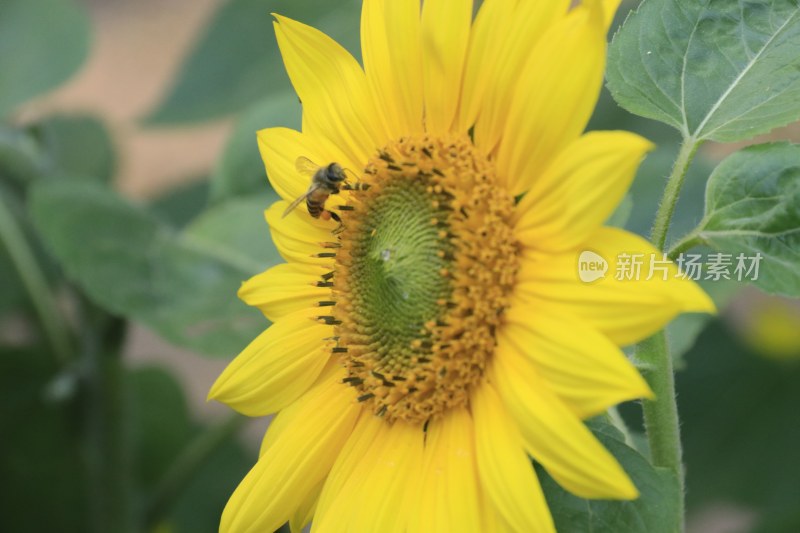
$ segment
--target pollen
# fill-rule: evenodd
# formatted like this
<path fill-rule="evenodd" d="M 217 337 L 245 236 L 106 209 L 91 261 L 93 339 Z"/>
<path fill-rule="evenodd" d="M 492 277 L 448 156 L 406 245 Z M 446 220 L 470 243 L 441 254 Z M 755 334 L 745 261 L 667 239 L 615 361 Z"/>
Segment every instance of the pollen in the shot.
<path fill-rule="evenodd" d="M 361 187 L 349 194 L 349 209 L 341 211 L 342 222 L 332 281 L 333 302 L 322 302 L 331 313 L 328 322 L 334 325 L 337 342 L 334 352 L 348 372 L 344 384 L 358 389 L 357 399 L 390 423 L 397 420 L 419 423 L 438 417 L 448 410 L 467 405 L 471 389 L 479 383 L 496 347 L 495 333 L 502 322 L 516 278 L 519 248 L 510 229 L 514 198 L 497 182 L 493 163 L 476 151 L 468 137 L 443 139 L 428 137 L 404 138 L 385 147 L 369 162 L 361 179 L 370 187 Z"/>

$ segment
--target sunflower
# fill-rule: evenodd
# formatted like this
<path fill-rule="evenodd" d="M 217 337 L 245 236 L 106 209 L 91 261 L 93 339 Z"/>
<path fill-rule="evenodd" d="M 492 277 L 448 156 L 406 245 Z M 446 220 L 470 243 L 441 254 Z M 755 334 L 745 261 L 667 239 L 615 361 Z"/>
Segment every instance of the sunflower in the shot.
<path fill-rule="evenodd" d="M 624 131 L 582 133 L 598 97 L 603 77 L 607 27 L 619 0 L 589 1 L 571 8 L 569 0 L 485 0 L 473 21 L 473 3 L 465 0 L 363 0 L 361 27 L 364 67 L 321 31 L 276 15 L 275 30 L 286 68 L 303 106 L 303 132 L 274 127 L 257 133 L 269 180 L 282 199 L 265 212 L 276 245 L 287 262 L 245 281 L 239 295 L 274 322 L 223 371 L 209 395 L 250 417 L 278 413 L 267 431 L 258 461 L 230 498 L 222 517 L 221 531 L 272 531 L 288 520 L 295 531 L 313 520 L 313 531 L 389 532 L 394 531 L 554 531 L 553 523 L 530 459 L 535 459 L 562 487 L 584 498 L 634 499 L 639 494 L 630 479 L 582 422 L 625 400 L 652 396 L 649 387 L 619 348 L 654 333 L 680 312 L 713 310 L 713 303 L 693 282 L 678 278 L 676 267 L 656 257 L 653 246 L 630 232 L 602 226 L 625 194 L 650 142 Z M 326 200 L 323 216 L 313 218 L 303 204 L 286 214 L 287 206 L 309 189 L 309 178 L 295 168 L 305 158 L 323 167 L 335 162 L 348 171 L 346 181 Z M 586 284 L 577 277 L 580 253 L 587 250 L 608 261 L 600 279 Z M 622 252 L 641 255 L 641 281 L 612 275 Z M 665 275 L 644 275 L 656 262 Z"/>

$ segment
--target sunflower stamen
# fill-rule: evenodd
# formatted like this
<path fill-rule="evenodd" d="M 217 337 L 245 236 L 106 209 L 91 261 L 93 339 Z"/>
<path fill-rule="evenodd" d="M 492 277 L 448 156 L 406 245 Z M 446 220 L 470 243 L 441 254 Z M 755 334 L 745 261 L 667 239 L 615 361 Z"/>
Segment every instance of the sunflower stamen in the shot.
<path fill-rule="evenodd" d="M 372 412 L 391 421 L 424 422 L 452 408 L 466 405 L 472 387 L 481 381 L 486 362 L 496 348 L 495 334 L 517 275 L 517 246 L 510 227 L 514 200 L 502 187 L 494 186 L 494 164 L 476 152 L 468 138 L 442 139 L 426 137 L 402 139 L 383 148 L 367 166 L 357 187 L 364 193 L 348 197 L 348 204 L 338 209 L 342 216 L 341 233 L 336 236 L 341 246 L 337 252 L 318 255 L 335 258 L 335 286 L 331 276 L 323 276 L 322 286 L 330 287 L 336 305 L 329 304 L 333 314 L 319 319 L 333 325 L 346 352 L 335 346 L 331 352 L 345 355 L 341 360 L 348 374 L 345 382 L 359 390 L 358 402 L 371 404 Z"/>

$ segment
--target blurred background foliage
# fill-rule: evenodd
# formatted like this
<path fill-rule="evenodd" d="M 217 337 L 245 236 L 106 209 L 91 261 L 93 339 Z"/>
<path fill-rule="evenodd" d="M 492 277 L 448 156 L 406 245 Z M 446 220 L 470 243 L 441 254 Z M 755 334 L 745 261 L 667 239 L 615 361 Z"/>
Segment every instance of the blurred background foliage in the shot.
<path fill-rule="evenodd" d="M 261 213 L 276 197 L 269 187 L 256 147 L 254 131 L 269 126 L 300 127 L 300 106 L 284 72 L 271 27 L 270 12 L 278 12 L 325 30 L 358 57 L 359 0 L 216 0 L 179 2 L 187 13 L 169 18 L 170 8 L 154 1 L 1 0 L 0 5 L 0 437 L 0 530 L 18 532 L 216 531 L 220 513 L 230 493 L 254 461 L 263 420 L 250 429 L 241 418 L 203 404 L 204 393 L 223 364 L 268 325 L 262 315 L 235 299 L 240 282 L 280 261 Z M 691 532 L 800 532 L 800 420 L 796 411 L 800 401 L 800 310 L 796 303 L 765 295 L 736 283 L 706 284 L 723 313 L 717 318 L 682 316 L 669 329 L 682 371 L 677 378 L 687 465 Z M 628 129 L 654 140 L 659 148 L 645 160 L 629 196 L 610 222 L 646 236 L 679 140 L 673 129 L 623 112 L 605 90 L 589 129 Z M 680 237 L 702 218 L 705 178 L 730 147 L 707 145 L 691 168 L 671 234 Z M 131 58 L 112 46 L 118 40 L 139 55 L 169 50 L 171 28 L 156 31 L 157 16 L 175 23 L 190 19 L 186 49 L 175 48 L 176 62 L 158 73 L 135 69 L 120 81 L 104 65 L 122 65 Z M 113 110 L 132 93 L 106 96 L 124 84 L 144 81 L 159 78 L 153 100 L 123 119 Z M 610 510 L 549 491 L 552 506 L 565 506 L 565 531 L 587 531 L 582 515 Z M 183 175 L 150 177 L 150 187 L 136 188 L 148 175 L 130 169 L 143 160 L 138 169 L 173 168 L 173 161 L 201 161 Z M 131 130 L 151 137 L 151 143 L 181 148 L 156 155 L 148 168 L 148 152 L 133 149 Z M 212 147 L 191 137 L 211 124 L 222 132 Z M 633 402 L 619 408 L 633 428 L 641 428 L 639 407 Z M 91 82 L 95 89 L 77 107 L 58 95 L 79 93 Z M 95 93 L 113 103 L 108 114 L 86 104 Z M 796 125 L 774 133 L 770 138 L 798 138 Z M 614 452 L 613 435 L 603 427 L 594 428 Z"/>

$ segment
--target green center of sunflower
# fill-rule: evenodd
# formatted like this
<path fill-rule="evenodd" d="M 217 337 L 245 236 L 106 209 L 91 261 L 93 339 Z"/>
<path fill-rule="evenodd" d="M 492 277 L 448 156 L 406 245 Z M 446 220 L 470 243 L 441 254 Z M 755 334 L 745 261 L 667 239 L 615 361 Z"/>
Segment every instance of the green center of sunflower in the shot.
<path fill-rule="evenodd" d="M 333 319 L 339 344 L 333 351 L 341 355 L 349 376 L 344 380 L 359 391 L 359 401 L 372 403 L 374 412 L 390 421 L 423 422 L 454 407 L 466 405 L 471 388 L 479 382 L 496 345 L 495 332 L 500 324 L 517 272 L 517 249 L 510 223 L 514 202 L 512 197 L 495 183 L 494 166 L 476 152 L 469 139 L 421 138 L 405 138 L 386 147 L 368 165 L 360 184 L 370 187 L 351 192 L 347 207 L 341 213 L 343 230 L 340 234 L 333 280 Z"/>

